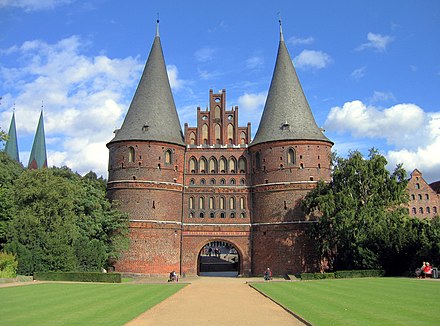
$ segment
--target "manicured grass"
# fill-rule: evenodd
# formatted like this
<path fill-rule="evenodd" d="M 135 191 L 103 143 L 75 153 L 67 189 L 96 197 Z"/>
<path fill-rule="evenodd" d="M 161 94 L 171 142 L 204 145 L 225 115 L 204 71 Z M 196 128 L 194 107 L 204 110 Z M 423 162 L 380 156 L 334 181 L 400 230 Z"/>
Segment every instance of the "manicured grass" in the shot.
<path fill-rule="evenodd" d="M 122 325 L 176 292 L 186 285 L 176 284 L 106 284 L 48 283 L 4 288 L 0 288 L 0 324 L 5 325 Z"/>
<path fill-rule="evenodd" d="M 357 279 L 322 280 L 318 281 L 253 283 L 254 287 L 314 325 L 438 325 L 440 321 L 440 281 L 398 278 L 361 278 Z"/>

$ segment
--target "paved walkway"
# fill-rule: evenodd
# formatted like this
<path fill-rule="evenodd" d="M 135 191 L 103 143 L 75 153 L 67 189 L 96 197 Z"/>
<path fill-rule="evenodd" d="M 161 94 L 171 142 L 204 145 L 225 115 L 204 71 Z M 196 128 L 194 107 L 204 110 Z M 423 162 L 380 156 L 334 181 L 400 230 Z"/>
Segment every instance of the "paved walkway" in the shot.
<path fill-rule="evenodd" d="M 303 325 L 300 321 L 287 312 L 282 308 L 250 287 L 246 283 L 247 279 L 241 278 L 201 277 L 190 281 L 192 283 L 175 294 L 131 321 L 127 325 L 131 326 L 140 325 L 208 325 L 212 326 L 219 325 L 234 325 L 238 326 L 245 325 Z"/>

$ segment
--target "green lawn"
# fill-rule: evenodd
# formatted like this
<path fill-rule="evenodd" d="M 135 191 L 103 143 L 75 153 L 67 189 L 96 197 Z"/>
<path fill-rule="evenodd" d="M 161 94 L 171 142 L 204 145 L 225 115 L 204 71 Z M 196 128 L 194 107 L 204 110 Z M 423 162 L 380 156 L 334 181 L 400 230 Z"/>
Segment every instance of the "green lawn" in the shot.
<path fill-rule="evenodd" d="M 170 284 L 126 284 L 48 283 L 4 288 L 0 288 L 0 324 L 5 325 L 122 325 L 181 289 L 186 285 Z"/>
<path fill-rule="evenodd" d="M 399 278 L 360 278 L 358 279 L 346 279 L 311 281 L 293 282 L 279 282 L 253 283 L 252 286 L 266 294 L 274 300 L 314 325 L 440 325 L 440 281 Z"/>

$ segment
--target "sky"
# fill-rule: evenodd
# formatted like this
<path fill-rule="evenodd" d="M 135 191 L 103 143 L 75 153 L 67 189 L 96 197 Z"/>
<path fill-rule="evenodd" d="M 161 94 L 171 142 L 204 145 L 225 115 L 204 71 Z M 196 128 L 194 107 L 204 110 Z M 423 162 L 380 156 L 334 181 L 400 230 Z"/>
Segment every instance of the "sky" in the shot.
<path fill-rule="evenodd" d="M 367 155 L 373 146 L 388 159 L 390 172 L 400 162 L 409 173 L 417 167 L 427 182 L 440 181 L 440 0 L 384 0 L 238 1 L 218 1 L 64 0 L 0 0 L 0 128 L 7 132 L 15 109 L 20 158 L 23 164 L 27 165 L 40 112 L 43 107 L 49 166 L 67 166 L 83 175 L 91 170 L 107 178 L 108 151 L 105 145 L 113 138 L 113 131 L 120 127 L 135 91 L 154 39 L 158 12 L 160 19 L 160 36 L 170 81 L 181 124 L 196 126 L 196 107 L 207 108 L 210 90 L 226 89 L 228 107 L 239 106 L 239 120 L 241 127 L 251 122 L 253 136 L 257 130 L 273 72 L 279 41 L 279 20 L 281 16 L 284 39 L 317 123 L 334 143 L 333 150 L 340 156 L 345 157 L 355 149 Z"/>

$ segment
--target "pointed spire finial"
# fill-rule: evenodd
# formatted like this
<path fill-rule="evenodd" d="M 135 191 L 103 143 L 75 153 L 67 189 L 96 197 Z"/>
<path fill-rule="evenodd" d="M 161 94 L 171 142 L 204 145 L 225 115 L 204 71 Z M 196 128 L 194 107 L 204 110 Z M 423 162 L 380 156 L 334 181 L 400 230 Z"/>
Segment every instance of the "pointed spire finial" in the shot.
<path fill-rule="evenodd" d="M 157 22 L 156 27 L 156 37 L 159 37 L 159 21 L 160 23 L 159 15 L 159 11 L 157 14 L 157 19 L 156 24 Z"/>
<path fill-rule="evenodd" d="M 278 12 L 279 17 L 280 33 L 280 41 L 283 41 L 284 43 L 284 38 L 282 28 L 282 21 L 280 12 Z"/>

